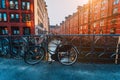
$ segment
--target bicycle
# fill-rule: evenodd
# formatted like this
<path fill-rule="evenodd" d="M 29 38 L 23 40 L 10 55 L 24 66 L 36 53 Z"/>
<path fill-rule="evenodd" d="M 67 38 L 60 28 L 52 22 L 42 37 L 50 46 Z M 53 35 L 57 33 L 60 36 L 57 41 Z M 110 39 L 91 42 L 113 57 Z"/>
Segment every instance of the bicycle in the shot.
<path fill-rule="evenodd" d="M 12 58 L 10 57 L 17 59 L 22 59 L 23 55 L 24 57 L 24 52 L 25 46 L 24 48 L 25 44 L 23 43 L 27 42 L 21 37 L 23 36 L 8 36 L 4 35 L 6 36 L 1 36 L 0 39 L 0 55 L 5 57 Z"/>
<path fill-rule="evenodd" d="M 31 52 L 26 53 L 24 58 L 25 62 L 29 64 L 34 64 L 38 63 L 45 57 L 46 53 L 50 54 L 51 59 L 59 62 L 64 65 L 71 65 L 75 63 L 77 59 L 78 50 L 77 49 L 73 44 L 67 41 L 65 41 L 67 40 L 59 35 L 54 35 L 48 34 L 50 35 L 42 34 L 40 35 L 38 35 L 37 38 L 31 38 L 35 40 L 33 42 L 35 45 L 35 42 L 38 42 L 40 46 L 33 46 L 32 48 L 36 50 L 40 55 L 34 55 L 34 52 L 36 51 L 34 51 L 30 53 Z M 40 59 L 35 59 L 37 60 L 33 63 L 34 59 L 35 58 L 31 57 L 32 55 L 36 58 L 36 57 L 41 56 L 43 56 L 38 58 Z"/>
<path fill-rule="evenodd" d="M 5 57 L 17 59 L 24 59 L 25 62 L 29 64 L 36 64 L 41 61 L 41 60 L 44 56 L 43 52 L 44 53 L 45 53 L 44 50 L 45 52 L 44 48 L 42 48 L 39 44 L 35 44 L 35 38 L 37 38 L 37 36 L 34 37 L 29 35 L 27 36 L 20 36 L 13 35 L 9 36 L 0 36 L 0 56 Z"/>
<path fill-rule="evenodd" d="M 25 47 L 26 47 L 25 53 L 23 58 L 24 58 L 25 63 L 27 63 L 33 65 L 39 63 L 43 58 L 44 60 L 45 54 L 45 50 L 41 45 L 41 43 L 38 43 L 38 40 L 36 40 L 40 38 L 40 36 L 27 36 L 26 38 L 27 42 Z M 36 41 L 37 41 L 37 42 L 36 43 Z"/>
<path fill-rule="evenodd" d="M 3 56 L 10 56 L 8 55 L 9 51 L 9 40 L 7 36 L 3 37 L 0 37 L 0 55 Z"/>
<path fill-rule="evenodd" d="M 8 55 L 10 56 L 8 57 L 14 57 L 16 59 L 21 59 L 23 58 L 26 63 L 33 65 L 38 63 L 42 60 L 43 60 L 47 53 L 49 53 L 51 55 L 51 59 L 56 60 L 54 61 L 58 61 L 62 64 L 67 65 L 71 65 L 76 62 L 77 58 L 77 52 L 78 54 L 77 48 L 68 41 L 63 37 L 62 37 L 59 35 L 52 35 L 40 34 L 42 35 L 34 36 L 30 35 L 26 36 L 2 36 L 0 39 L 1 43 L 0 44 L 0 53 L 5 56 Z"/>

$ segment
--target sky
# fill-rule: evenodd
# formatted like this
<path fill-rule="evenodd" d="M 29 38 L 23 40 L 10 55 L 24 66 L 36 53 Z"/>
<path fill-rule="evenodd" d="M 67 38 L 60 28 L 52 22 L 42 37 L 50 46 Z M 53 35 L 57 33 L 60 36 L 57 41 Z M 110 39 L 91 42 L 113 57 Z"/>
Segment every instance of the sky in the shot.
<path fill-rule="evenodd" d="M 49 20 L 50 18 L 50 25 L 54 25 L 58 24 L 58 25 L 63 21 L 64 21 L 66 16 L 70 15 L 77 11 L 77 6 L 80 6 L 81 4 L 81 6 L 89 1 L 87 0 L 45 0 L 47 5 Z"/>

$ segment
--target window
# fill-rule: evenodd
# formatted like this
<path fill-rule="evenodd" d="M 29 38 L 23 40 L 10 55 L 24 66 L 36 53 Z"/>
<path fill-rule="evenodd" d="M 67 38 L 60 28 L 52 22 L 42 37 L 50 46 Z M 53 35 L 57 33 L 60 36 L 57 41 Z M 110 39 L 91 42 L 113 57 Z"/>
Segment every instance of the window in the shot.
<path fill-rule="evenodd" d="M 18 0 L 9 0 L 10 9 L 18 9 Z"/>
<path fill-rule="evenodd" d="M 96 27 L 96 23 L 94 23 L 93 25 L 94 29 Z"/>
<path fill-rule="evenodd" d="M 24 27 L 23 30 L 23 34 L 26 35 L 30 35 L 30 28 L 28 27 Z"/>
<path fill-rule="evenodd" d="M 22 21 L 25 22 L 32 20 L 31 19 L 30 14 L 22 14 Z"/>
<path fill-rule="evenodd" d="M 11 27 L 12 33 L 12 35 L 19 35 L 20 34 L 19 27 Z"/>
<path fill-rule="evenodd" d="M 107 8 L 104 6 L 100 8 L 102 9 L 100 10 L 105 10 Z"/>
<path fill-rule="evenodd" d="M 0 9 L 5 9 L 6 7 L 6 1 L 4 0 L 0 0 Z"/>
<path fill-rule="evenodd" d="M 101 28 L 100 33 L 101 34 L 103 34 L 103 30 Z"/>
<path fill-rule="evenodd" d="M 111 21 L 111 25 L 115 25 L 117 23 L 117 19 L 113 18 Z"/>
<path fill-rule="evenodd" d="M 104 21 L 103 19 L 100 23 L 100 26 L 104 26 Z"/>
<path fill-rule="evenodd" d="M 22 1 L 22 9 L 25 10 L 30 10 L 30 2 L 28 2 Z"/>
<path fill-rule="evenodd" d="M 5 13 L 3 13 L 3 21 L 7 21 L 7 14 Z"/>
<path fill-rule="evenodd" d="M 101 12 L 101 18 L 105 16 L 104 12 Z"/>
<path fill-rule="evenodd" d="M 8 29 L 9 28 L 5 27 L 0 26 L 0 35 L 7 35 L 8 33 Z"/>
<path fill-rule="evenodd" d="M 94 28 L 93 33 L 94 34 L 96 34 L 96 30 Z"/>
<path fill-rule="evenodd" d="M 119 3 L 119 0 L 114 0 L 114 3 L 113 4 L 115 5 Z"/>
<path fill-rule="evenodd" d="M 104 0 L 101 2 L 102 6 L 107 3 L 107 0 Z"/>
<path fill-rule="evenodd" d="M 118 12 L 118 7 L 117 7 L 113 9 L 113 14 L 119 13 Z"/>
<path fill-rule="evenodd" d="M 0 13 L 0 22 L 6 22 L 7 20 L 7 14 L 5 13 Z"/>
<path fill-rule="evenodd" d="M 10 16 L 10 22 L 19 22 L 19 14 L 17 14 L 11 13 Z"/>
<path fill-rule="evenodd" d="M 98 6 L 100 4 L 96 4 L 94 8 L 97 12 Z"/>
<path fill-rule="evenodd" d="M 115 34 L 116 32 L 116 28 L 114 27 L 113 26 L 110 30 L 110 34 Z"/>

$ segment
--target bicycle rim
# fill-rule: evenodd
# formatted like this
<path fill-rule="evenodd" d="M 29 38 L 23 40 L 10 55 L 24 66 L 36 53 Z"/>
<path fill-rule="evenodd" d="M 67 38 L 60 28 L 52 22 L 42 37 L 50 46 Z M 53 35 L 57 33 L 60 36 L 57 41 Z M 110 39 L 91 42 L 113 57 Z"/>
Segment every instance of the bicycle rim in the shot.
<path fill-rule="evenodd" d="M 66 65 L 71 65 L 75 63 L 77 59 L 77 55 L 78 57 L 77 52 L 77 51 L 74 47 L 73 45 L 70 50 L 62 52 L 62 51 L 59 52 L 58 50 L 58 59 L 61 64 Z"/>
<path fill-rule="evenodd" d="M 39 63 L 44 57 L 45 55 L 45 49 L 41 47 L 42 48 L 38 48 L 36 52 L 35 51 L 31 51 L 31 50 L 25 54 L 24 59 L 25 62 L 32 65 Z"/>

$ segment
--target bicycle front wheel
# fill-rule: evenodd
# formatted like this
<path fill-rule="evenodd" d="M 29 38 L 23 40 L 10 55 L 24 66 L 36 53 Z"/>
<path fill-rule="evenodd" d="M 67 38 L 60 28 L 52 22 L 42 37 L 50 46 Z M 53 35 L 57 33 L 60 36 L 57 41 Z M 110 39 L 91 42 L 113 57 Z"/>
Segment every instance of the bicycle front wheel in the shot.
<path fill-rule="evenodd" d="M 57 51 L 58 57 L 59 62 L 64 65 L 71 65 L 75 63 L 77 59 L 78 54 L 77 53 L 77 49 L 72 45 L 61 45 L 63 46 L 59 47 Z"/>
<path fill-rule="evenodd" d="M 31 49 L 26 53 L 24 57 L 24 61 L 29 64 L 33 65 L 38 63 L 44 58 L 45 54 L 45 49 L 43 47 L 33 46 L 35 47 L 31 47 Z"/>

